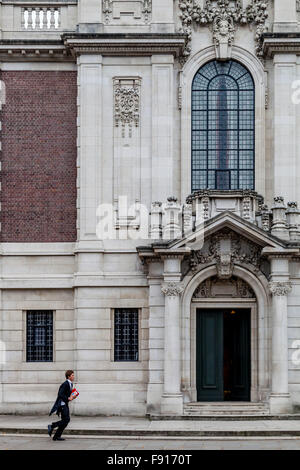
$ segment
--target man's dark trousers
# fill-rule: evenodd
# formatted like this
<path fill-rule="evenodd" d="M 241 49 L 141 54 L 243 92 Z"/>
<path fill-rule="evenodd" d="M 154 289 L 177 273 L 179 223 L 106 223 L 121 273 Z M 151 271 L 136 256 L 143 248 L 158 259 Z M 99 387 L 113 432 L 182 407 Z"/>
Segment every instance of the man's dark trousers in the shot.
<path fill-rule="evenodd" d="M 61 409 L 61 420 L 52 424 L 52 429 L 58 428 L 54 435 L 53 439 L 56 439 L 60 437 L 70 421 L 70 418 L 69 409 L 68 405 L 62 405 L 60 409 Z"/>

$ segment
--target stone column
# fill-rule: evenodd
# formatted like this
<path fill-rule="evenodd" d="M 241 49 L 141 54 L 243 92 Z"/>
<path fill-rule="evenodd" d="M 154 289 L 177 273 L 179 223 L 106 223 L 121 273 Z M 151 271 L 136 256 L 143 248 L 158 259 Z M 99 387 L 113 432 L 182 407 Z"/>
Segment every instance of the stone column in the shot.
<path fill-rule="evenodd" d="M 297 30 L 297 19 L 296 4 L 296 0 L 274 0 L 274 19 L 273 32 L 291 32 Z"/>
<path fill-rule="evenodd" d="M 294 92 L 293 85 L 297 79 L 297 56 L 294 54 L 274 54 L 274 158 L 273 167 L 274 175 L 273 190 L 287 201 L 297 201 L 298 192 L 297 183 L 297 173 L 295 169 L 297 168 L 297 151 L 296 104 L 293 103 L 292 96 Z"/>
<path fill-rule="evenodd" d="M 182 415 L 183 411 L 183 396 L 181 390 L 181 352 L 180 321 L 181 305 L 180 298 L 183 291 L 183 287 L 180 282 L 181 274 L 180 270 L 182 257 L 178 257 L 172 258 L 166 257 L 164 263 L 164 278 L 165 282 L 162 286 L 162 291 L 165 295 L 165 312 L 164 335 L 164 392 L 162 397 L 161 412 L 165 415 Z"/>
<path fill-rule="evenodd" d="M 164 352 L 164 339 L 163 335 L 164 323 L 164 307 L 165 301 L 164 296 L 161 290 L 161 285 L 163 278 L 163 262 L 158 258 L 154 258 L 146 261 L 149 266 L 148 274 L 149 292 L 149 374 L 147 390 L 147 413 L 159 415 L 161 410 L 161 397 L 163 393 Z"/>
<path fill-rule="evenodd" d="M 292 410 L 288 384 L 288 345 L 287 322 L 287 296 L 291 291 L 292 287 L 288 279 L 288 275 L 289 263 L 287 258 L 271 257 L 271 281 L 269 285 L 273 297 L 272 308 L 272 392 L 270 398 L 270 410 L 271 414 L 279 414 L 290 413 Z"/>

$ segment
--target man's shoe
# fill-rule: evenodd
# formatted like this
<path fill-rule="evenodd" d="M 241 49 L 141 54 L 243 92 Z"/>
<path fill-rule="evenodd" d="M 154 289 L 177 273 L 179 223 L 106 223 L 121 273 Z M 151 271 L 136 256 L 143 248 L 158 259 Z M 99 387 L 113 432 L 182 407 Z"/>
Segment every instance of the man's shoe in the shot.
<path fill-rule="evenodd" d="M 53 439 L 55 441 L 63 441 L 66 439 L 59 437 L 55 438 L 54 436 Z"/>
<path fill-rule="evenodd" d="M 48 433 L 50 437 L 51 437 L 53 430 L 52 426 L 50 425 L 48 425 Z"/>

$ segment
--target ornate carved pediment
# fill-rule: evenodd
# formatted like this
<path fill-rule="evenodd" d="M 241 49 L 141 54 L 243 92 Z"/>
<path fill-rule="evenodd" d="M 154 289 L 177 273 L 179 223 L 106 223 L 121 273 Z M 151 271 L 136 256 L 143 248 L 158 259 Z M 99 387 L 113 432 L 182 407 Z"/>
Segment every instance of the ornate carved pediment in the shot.
<path fill-rule="evenodd" d="M 190 268 L 194 271 L 201 270 L 205 264 L 216 263 L 218 275 L 219 279 L 230 279 L 232 276 L 234 264 L 240 264 L 250 265 L 255 272 L 263 271 L 261 255 L 262 247 L 254 243 L 250 240 L 229 229 L 224 229 L 209 237 L 204 243 L 203 249 L 192 251 L 190 259 Z"/>
<path fill-rule="evenodd" d="M 230 49 L 234 41 L 235 32 L 238 25 L 256 25 L 256 33 L 255 37 L 256 45 L 256 52 L 259 57 L 262 54 L 261 39 L 263 32 L 267 31 L 268 27 L 267 21 L 268 17 L 268 0 L 251 0 L 248 6 L 244 9 L 240 0 L 206 0 L 202 6 L 195 0 L 180 0 L 179 5 L 182 24 L 182 32 L 185 32 L 188 36 L 189 41 L 191 41 L 192 33 L 192 25 L 197 24 L 201 26 L 212 25 L 213 35 L 217 58 L 224 60 L 230 59 Z M 191 50 L 190 46 L 186 47 L 185 56 L 189 55 Z"/>
<path fill-rule="evenodd" d="M 247 283 L 241 279 L 234 276 L 230 279 L 226 280 L 221 280 L 216 276 L 206 280 L 202 283 L 199 286 L 194 293 L 193 298 L 222 298 L 226 297 L 231 298 L 255 298 L 255 294 L 251 287 Z"/>

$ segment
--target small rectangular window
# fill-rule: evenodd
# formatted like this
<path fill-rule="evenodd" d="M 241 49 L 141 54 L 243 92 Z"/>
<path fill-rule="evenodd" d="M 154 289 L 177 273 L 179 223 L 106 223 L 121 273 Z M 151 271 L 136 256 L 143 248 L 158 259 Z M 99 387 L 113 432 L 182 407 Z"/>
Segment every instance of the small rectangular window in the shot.
<path fill-rule="evenodd" d="M 123 362 L 135 361 L 139 361 L 138 332 L 138 309 L 115 309 L 114 316 L 114 360 L 117 362 L 125 361 Z"/>
<path fill-rule="evenodd" d="M 26 328 L 26 362 L 53 362 L 53 311 L 27 311 Z"/>

